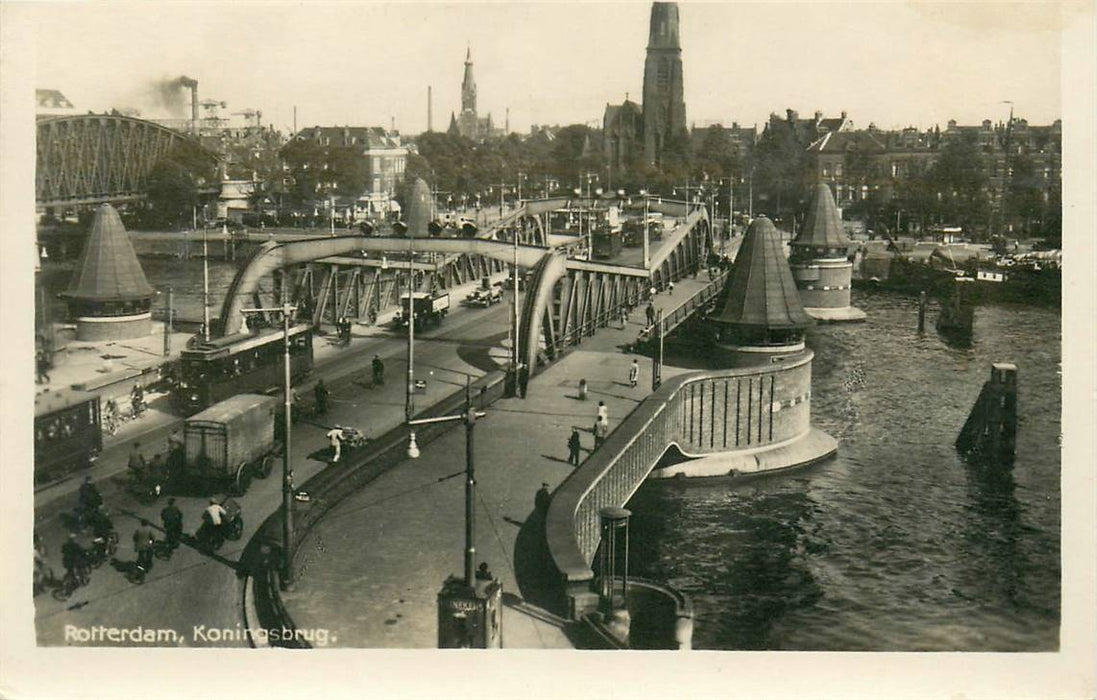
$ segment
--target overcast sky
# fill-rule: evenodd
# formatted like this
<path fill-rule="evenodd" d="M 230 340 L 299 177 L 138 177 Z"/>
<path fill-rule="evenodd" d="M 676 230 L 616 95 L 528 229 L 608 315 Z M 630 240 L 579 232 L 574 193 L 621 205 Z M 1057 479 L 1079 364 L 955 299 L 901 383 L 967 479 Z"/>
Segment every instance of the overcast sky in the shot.
<path fill-rule="evenodd" d="M 400 131 L 416 134 L 427 127 L 427 85 L 433 86 L 434 130 L 445 130 L 451 110 L 458 110 L 465 48 L 471 45 L 481 114 L 491 112 L 499 126 L 509 106 L 511 129 L 525 132 L 533 124 L 600 123 L 605 104 L 630 97 L 640 102 L 650 3 L 424 4 L 218 4 L 46 4 L 37 8 L 37 87 L 60 89 L 80 110 L 137 107 L 147 117 L 168 116 L 154 86 L 183 74 L 199 80 L 200 99 L 227 100 L 229 112 L 262 109 L 264 121 L 288 130 L 297 104 L 299 127 L 317 124 L 387 125 L 393 116 Z M 1005 119 L 1012 99 L 1018 115 L 1042 125 L 1061 117 L 1059 7 L 1057 3 L 699 3 L 679 2 L 687 119 L 698 124 L 714 120 L 761 125 L 771 112 L 792 108 L 807 116 L 818 109 L 831 116 L 845 109 L 856 125 L 943 127 L 951 117 L 963 123 Z"/>

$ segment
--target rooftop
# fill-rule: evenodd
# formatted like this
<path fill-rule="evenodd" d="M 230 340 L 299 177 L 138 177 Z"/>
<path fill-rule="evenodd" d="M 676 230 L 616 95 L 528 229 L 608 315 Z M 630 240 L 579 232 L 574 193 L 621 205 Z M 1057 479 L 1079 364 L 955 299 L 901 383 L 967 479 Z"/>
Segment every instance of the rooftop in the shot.
<path fill-rule="evenodd" d="M 110 204 L 102 204 L 97 208 L 84 249 L 69 287 L 65 293 L 66 297 L 98 302 L 138 300 L 151 297 L 154 291 L 148 282 L 117 211 Z"/>
<path fill-rule="evenodd" d="M 722 324 L 780 329 L 806 328 L 815 322 L 804 310 L 794 280 L 783 252 L 780 237 L 773 223 L 767 217 L 761 216 L 752 222 L 746 232 L 727 282 L 727 299 L 724 310 L 712 320 Z"/>

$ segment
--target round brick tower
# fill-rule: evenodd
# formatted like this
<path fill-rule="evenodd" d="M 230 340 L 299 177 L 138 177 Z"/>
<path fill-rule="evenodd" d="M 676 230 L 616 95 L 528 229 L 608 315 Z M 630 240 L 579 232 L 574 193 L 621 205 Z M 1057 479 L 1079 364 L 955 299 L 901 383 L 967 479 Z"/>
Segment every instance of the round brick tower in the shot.
<path fill-rule="evenodd" d="M 151 301 L 154 291 L 148 283 L 117 211 L 110 204 L 103 204 L 97 209 L 83 252 L 68 290 L 61 295 L 68 300 L 70 309 L 77 322 L 77 340 L 89 341 L 131 339 L 149 335 L 151 328 Z"/>
<path fill-rule="evenodd" d="M 845 236 L 841 220 L 828 185 L 821 183 L 816 186 L 814 198 L 800 234 L 790 243 L 791 249 L 789 264 L 798 289 L 806 313 L 821 322 L 865 321 L 865 312 L 850 305 L 852 270 L 852 264 L 847 257 L 849 241 Z"/>

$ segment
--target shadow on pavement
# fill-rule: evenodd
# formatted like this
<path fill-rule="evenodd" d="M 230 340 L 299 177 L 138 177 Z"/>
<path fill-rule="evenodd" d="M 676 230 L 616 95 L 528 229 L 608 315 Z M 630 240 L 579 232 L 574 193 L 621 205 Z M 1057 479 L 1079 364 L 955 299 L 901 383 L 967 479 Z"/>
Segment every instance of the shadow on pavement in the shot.
<path fill-rule="evenodd" d="M 526 519 L 519 531 L 514 547 L 515 555 L 514 568 L 518 589 L 522 599 L 528 603 L 544 609 L 556 615 L 562 615 L 566 613 L 555 566 L 552 561 L 545 539 L 545 518 L 542 512 L 535 509 Z"/>

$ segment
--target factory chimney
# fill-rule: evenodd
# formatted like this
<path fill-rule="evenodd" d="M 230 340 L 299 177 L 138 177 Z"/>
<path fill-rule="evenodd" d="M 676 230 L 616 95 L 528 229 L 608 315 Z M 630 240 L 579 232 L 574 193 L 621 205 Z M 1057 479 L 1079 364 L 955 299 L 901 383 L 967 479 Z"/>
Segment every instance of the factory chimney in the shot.
<path fill-rule="evenodd" d="M 179 84 L 183 87 L 189 88 L 191 92 L 191 110 L 192 114 L 191 123 L 191 127 L 193 132 L 197 133 L 198 129 L 199 115 L 199 105 L 197 87 L 197 81 L 186 76 L 181 76 L 178 80 Z"/>
<path fill-rule="evenodd" d="M 432 132 L 432 86 L 428 85 L 428 91 L 427 98 L 428 96 L 427 113 L 427 133 Z"/>

